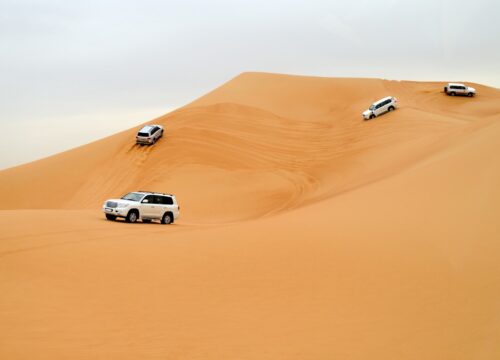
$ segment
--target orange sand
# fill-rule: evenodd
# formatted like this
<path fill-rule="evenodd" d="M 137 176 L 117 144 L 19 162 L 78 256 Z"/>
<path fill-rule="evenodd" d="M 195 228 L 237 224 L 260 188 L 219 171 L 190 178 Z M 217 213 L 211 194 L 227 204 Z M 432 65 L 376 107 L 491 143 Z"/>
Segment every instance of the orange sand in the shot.
<path fill-rule="evenodd" d="M 246 73 L 192 103 L 151 122 L 165 125 L 165 137 L 152 147 L 134 146 L 134 129 L 52 157 L 0 172 L 0 359 L 400 359 L 500 359 L 500 161 L 500 90 L 474 84 L 478 91 L 477 98 L 446 97 L 441 91 L 444 84 L 357 79 L 337 79 Z M 139 189 L 173 192 L 181 204 L 181 218 L 173 226 L 105 221 L 99 209 L 104 199 Z M 360 115 L 373 101 L 388 95 L 398 97 L 400 109 L 365 123 Z"/>

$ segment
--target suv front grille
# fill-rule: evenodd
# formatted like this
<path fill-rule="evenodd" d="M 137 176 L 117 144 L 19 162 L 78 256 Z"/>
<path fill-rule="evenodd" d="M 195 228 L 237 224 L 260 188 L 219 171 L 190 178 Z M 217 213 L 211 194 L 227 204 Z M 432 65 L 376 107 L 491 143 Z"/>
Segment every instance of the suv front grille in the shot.
<path fill-rule="evenodd" d="M 118 204 L 116 203 L 118 202 L 108 201 L 107 200 L 106 206 L 110 208 L 116 208 Z"/>

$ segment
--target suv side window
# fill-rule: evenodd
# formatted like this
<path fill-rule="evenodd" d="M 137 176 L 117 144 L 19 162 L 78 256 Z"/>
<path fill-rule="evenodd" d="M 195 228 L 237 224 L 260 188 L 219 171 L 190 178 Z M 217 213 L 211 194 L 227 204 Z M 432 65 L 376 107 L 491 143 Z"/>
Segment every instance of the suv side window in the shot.
<path fill-rule="evenodd" d="M 155 134 L 157 132 L 158 128 L 159 127 L 154 127 L 151 132 L 151 135 Z"/>
<path fill-rule="evenodd" d="M 151 197 L 153 197 L 153 203 L 156 204 L 162 204 L 162 200 L 161 198 L 163 197 L 156 195 Z"/>
<path fill-rule="evenodd" d="M 148 200 L 148 203 L 154 203 L 154 199 L 153 195 L 148 195 L 141 201 L 144 202 L 144 200 Z"/>
<path fill-rule="evenodd" d="M 159 196 L 160 200 L 160 203 L 164 205 L 173 205 L 173 199 L 171 197 L 163 196 Z"/>

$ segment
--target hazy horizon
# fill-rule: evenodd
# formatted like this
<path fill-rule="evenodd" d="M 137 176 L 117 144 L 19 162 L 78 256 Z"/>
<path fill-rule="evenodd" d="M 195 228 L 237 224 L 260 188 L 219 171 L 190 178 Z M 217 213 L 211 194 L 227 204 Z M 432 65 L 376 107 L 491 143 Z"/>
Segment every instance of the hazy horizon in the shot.
<path fill-rule="evenodd" d="M 500 3 L 489 0 L 475 1 L 422 1 L 418 3 L 384 0 L 375 3 L 366 0 L 349 2 L 313 1 L 188 1 L 180 3 L 169 1 L 26 1 L 0 0 L 0 46 L 1 52 L 0 119 L 5 135 L 0 147 L 0 169 L 45 157 L 137 125 L 186 104 L 242 72 L 257 71 L 331 77 L 364 77 L 427 81 L 468 81 L 499 87 L 500 33 L 496 18 L 500 8 Z"/>

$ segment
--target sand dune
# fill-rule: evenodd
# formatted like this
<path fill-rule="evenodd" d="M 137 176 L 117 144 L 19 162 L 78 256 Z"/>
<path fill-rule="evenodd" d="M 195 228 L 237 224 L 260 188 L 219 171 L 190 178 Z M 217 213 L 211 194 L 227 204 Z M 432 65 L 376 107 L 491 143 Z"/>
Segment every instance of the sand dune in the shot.
<path fill-rule="evenodd" d="M 143 147 L 133 144 L 134 129 L 47 159 L 0 172 L 2 209 L 27 208 L 47 208 L 90 209 L 98 207 L 104 199 L 137 189 L 165 190 L 175 193 L 183 204 L 183 219 L 190 222 L 222 223 L 255 218 L 301 206 L 391 175 L 430 155 L 459 134 L 471 131 L 489 122 L 500 110 L 498 90 L 476 85 L 481 95 L 472 101 L 442 96 L 440 84 L 387 81 L 368 79 L 332 79 L 249 73 L 242 75 L 185 107 L 155 120 L 166 128 L 166 137 L 156 147 Z M 403 109 L 370 122 L 360 121 L 360 114 L 371 102 L 388 94 L 400 97 Z M 207 213 L 215 201 L 220 211 Z"/>
<path fill-rule="evenodd" d="M 474 84 L 480 94 L 475 99 L 446 97 L 441 91 L 442 84 L 368 79 L 330 79 L 256 73 L 245 73 L 187 106 L 153 121 L 166 127 L 166 136 L 152 148 L 133 145 L 134 129 L 49 158 L 0 172 L 0 357 L 8 359 L 147 359 L 151 358 L 186 359 L 492 359 L 500 357 L 500 267 L 500 230 L 500 167 L 494 156 L 500 149 L 500 90 Z M 174 226 L 106 222 L 99 210 L 102 200 L 139 188 L 176 193 L 181 205 L 181 218 Z M 373 101 L 389 94 L 400 98 L 401 109 L 370 121 L 362 121 L 360 114 Z"/>

